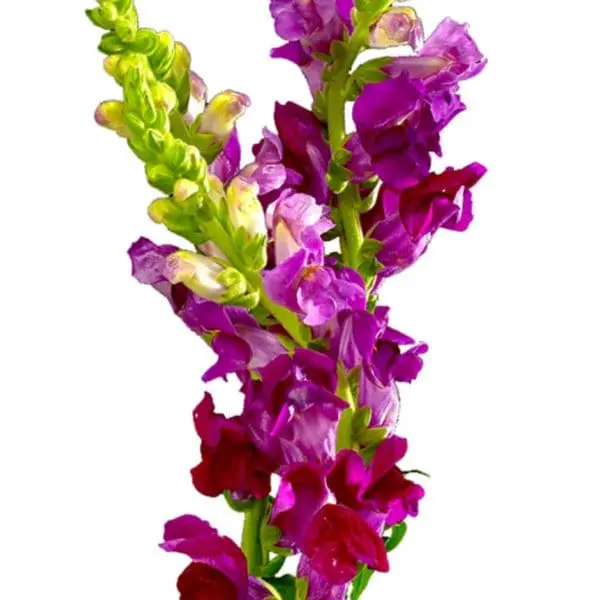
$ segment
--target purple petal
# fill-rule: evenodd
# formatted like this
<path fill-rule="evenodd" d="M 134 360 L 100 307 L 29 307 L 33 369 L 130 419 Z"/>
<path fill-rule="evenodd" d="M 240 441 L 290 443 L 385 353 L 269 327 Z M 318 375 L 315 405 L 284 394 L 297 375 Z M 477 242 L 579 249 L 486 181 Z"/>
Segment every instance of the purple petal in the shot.
<path fill-rule="evenodd" d="M 366 85 L 356 102 L 353 111 L 353 117 L 359 133 L 371 131 L 392 126 L 398 123 L 408 116 L 419 105 L 424 95 L 424 85 L 418 81 L 409 79 L 406 73 L 396 78 L 388 79 L 382 82 Z"/>

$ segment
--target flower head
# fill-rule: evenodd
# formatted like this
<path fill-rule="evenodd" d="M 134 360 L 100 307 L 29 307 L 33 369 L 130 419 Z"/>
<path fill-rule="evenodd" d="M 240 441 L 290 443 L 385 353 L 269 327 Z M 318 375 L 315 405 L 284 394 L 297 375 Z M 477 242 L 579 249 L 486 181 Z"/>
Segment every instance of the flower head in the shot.
<path fill-rule="evenodd" d="M 194 412 L 194 421 L 197 433 L 202 441 L 201 451 L 203 460 L 192 471 L 193 484 L 201 494 L 211 497 L 216 497 L 228 490 L 240 498 L 264 498 L 269 494 L 271 476 L 276 465 L 253 442 L 248 431 L 239 418 L 228 419 L 214 411 L 214 404 L 211 396 L 207 393 Z"/>
<path fill-rule="evenodd" d="M 260 449 L 281 465 L 307 461 L 325 464 L 330 463 L 335 455 L 335 446 L 337 427 L 341 413 L 347 406 L 346 402 L 334 394 L 337 387 L 336 365 L 330 358 L 316 351 L 300 349 L 291 357 L 284 355 L 278 357 L 259 371 L 261 380 L 246 383 L 246 401 L 242 419 L 252 434 L 253 439 Z"/>

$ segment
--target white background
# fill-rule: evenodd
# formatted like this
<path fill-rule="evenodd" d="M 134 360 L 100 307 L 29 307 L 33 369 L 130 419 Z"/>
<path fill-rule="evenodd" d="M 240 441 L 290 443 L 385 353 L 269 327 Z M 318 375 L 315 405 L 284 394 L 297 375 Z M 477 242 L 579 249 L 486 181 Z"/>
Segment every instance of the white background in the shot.
<path fill-rule="evenodd" d="M 460 166 L 479 159 L 491 172 L 475 190 L 476 220 L 466 234 L 441 233 L 419 264 L 387 286 L 383 300 L 394 305 L 393 324 L 432 346 L 419 382 L 405 389 L 401 431 L 412 443 L 407 465 L 433 473 L 420 519 L 411 523 L 406 541 L 393 557 L 393 575 L 375 577 L 366 598 L 493 600 L 599 599 L 598 575 L 600 527 L 597 464 L 600 457 L 598 275 L 598 94 L 597 3 L 545 1 L 500 2 L 415 0 L 429 31 L 445 14 L 471 23 L 473 35 L 491 62 L 480 78 L 463 85 L 468 109 L 444 133 L 445 163 Z M 172 315 L 162 298 L 130 278 L 126 248 L 140 234 L 164 242 L 172 238 L 146 218 L 145 209 L 155 193 L 145 184 L 142 169 L 121 140 L 93 124 L 95 104 L 118 94 L 95 49 L 100 34 L 83 16 L 84 2 L 22 2 L 3 4 L 0 143 L 2 184 L 0 237 L 2 255 L 0 473 L 0 599 L 13 600 L 44 598 L 103 600 L 176 598 L 175 578 L 186 561 L 157 550 L 164 520 L 189 511 L 210 519 L 224 532 L 236 537 L 239 523 L 220 500 L 204 500 L 192 488 L 187 470 L 198 461 L 198 443 L 191 424 L 191 411 L 204 392 L 200 377 L 212 354 Z M 143 25 L 168 29 L 193 50 L 195 69 L 205 77 L 213 94 L 228 87 L 247 92 L 255 102 L 240 127 L 247 149 L 271 118 L 274 100 L 308 101 L 302 77 L 290 64 L 268 60 L 268 49 L 277 43 L 265 0 L 138 0 Z M 235 409 L 237 395 L 234 384 L 210 386 L 227 412 Z"/>

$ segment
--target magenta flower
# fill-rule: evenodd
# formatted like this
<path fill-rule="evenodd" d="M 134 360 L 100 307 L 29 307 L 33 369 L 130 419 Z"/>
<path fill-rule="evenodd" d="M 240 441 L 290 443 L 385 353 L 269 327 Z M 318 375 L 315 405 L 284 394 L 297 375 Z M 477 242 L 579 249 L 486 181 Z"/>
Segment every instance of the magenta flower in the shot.
<path fill-rule="evenodd" d="M 385 524 L 391 526 L 418 514 L 418 504 L 425 494 L 421 487 L 406 478 L 396 465 L 405 455 L 407 447 L 406 440 L 391 436 L 376 449 L 372 460 L 368 466 L 357 452 L 346 450 L 339 453 L 333 465 L 311 464 L 294 464 L 281 471 L 282 480 L 274 502 L 271 522 L 282 531 L 281 545 L 301 551 L 307 560 L 306 569 L 315 571 L 318 575 L 314 583 L 316 588 L 345 584 L 354 577 L 358 561 L 377 570 L 386 570 L 387 560 L 380 535 Z M 336 498 L 338 505 L 328 504 L 330 492 Z"/>
<path fill-rule="evenodd" d="M 287 59 L 300 67 L 307 80 L 312 93 L 316 94 L 322 87 L 321 73 L 325 65 L 321 60 L 315 58 L 314 53 L 328 54 L 333 41 L 343 39 L 344 28 L 350 32 L 354 31 L 350 13 L 354 5 L 353 0 L 271 0 L 270 8 L 275 24 L 275 29 L 278 35 L 288 43 L 272 50 L 271 57 Z"/>
<path fill-rule="evenodd" d="M 414 517 L 418 515 L 418 503 L 424 496 L 423 488 L 406 478 L 396 464 L 405 456 L 407 448 L 406 440 L 393 436 L 383 441 L 376 451 L 371 463 L 367 467 L 358 453 L 350 451 L 344 451 L 339 454 L 327 478 L 327 483 L 339 503 L 355 510 L 366 517 L 368 513 L 378 513 L 383 516 L 385 523 L 389 526 L 402 522 L 409 516 Z"/>
<path fill-rule="evenodd" d="M 211 497 L 216 497 L 228 490 L 240 499 L 268 497 L 271 486 L 271 474 L 275 471 L 275 466 L 271 459 L 255 445 L 248 430 L 242 422 L 241 418 L 225 418 L 222 414 L 215 413 L 213 400 L 210 394 L 206 394 L 203 400 L 194 411 L 194 421 L 197 433 L 202 441 L 201 449 L 202 459 L 199 465 L 192 470 L 192 477 L 194 485 L 201 494 Z"/>
<path fill-rule="evenodd" d="M 235 128 L 222 148 L 223 149 L 210 165 L 210 173 L 218 178 L 225 185 L 229 183 L 238 172 L 240 168 L 241 156 L 241 147 L 237 130 Z"/>
<path fill-rule="evenodd" d="M 327 216 L 330 210 L 317 204 L 314 198 L 305 194 L 296 193 L 292 190 L 285 190 L 275 202 L 270 205 L 268 213 L 268 224 L 273 236 L 275 257 L 276 264 L 281 264 L 302 249 L 308 251 L 311 260 L 320 263 L 324 262 L 324 246 L 321 236 L 335 226 Z"/>
<path fill-rule="evenodd" d="M 363 282 L 359 275 L 347 268 L 343 271 L 315 262 L 308 250 L 302 249 L 272 270 L 263 273 L 265 288 L 272 300 L 286 307 L 300 315 L 305 324 L 312 326 L 319 326 L 328 322 L 344 309 L 364 310 L 366 306 L 366 296 Z"/>
<path fill-rule="evenodd" d="M 399 57 L 385 68 L 391 79 L 382 82 L 367 85 L 355 103 L 353 114 L 362 147 L 371 158 L 373 171 L 387 184 L 397 189 L 403 189 L 419 184 L 428 173 L 431 165 L 431 153 L 441 154 L 438 135 L 452 119 L 465 108 L 458 93 L 459 83 L 478 74 L 485 65 L 485 61 L 464 25 L 460 25 L 450 19 L 445 19 L 425 43 L 417 57 Z"/>
<path fill-rule="evenodd" d="M 248 577 L 246 559 L 241 549 L 230 538 L 222 536 L 206 522 L 192 515 L 185 515 L 165 523 L 164 542 L 159 545 L 168 552 L 176 552 L 188 556 L 192 561 L 179 577 L 177 585 L 181 600 L 265 600 L 271 595 L 256 579 Z"/>
<path fill-rule="evenodd" d="M 315 351 L 298 349 L 293 357 L 280 356 L 259 371 L 261 381 L 248 382 L 245 387 L 246 403 L 242 418 L 256 445 L 279 465 L 285 465 L 307 461 L 326 464 L 331 462 L 335 454 L 335 443 L 338 423 L 341 412 L 347 407 L 347 403 L 335 395 L 337 386 L 336 365 L 330 358 Z"/>
<path fill-rule="evenodd" d="M 401 271 L 413 264 L 426 250 L 435 232 L 441 228 L 457 231 L 465 231 L 473 219 L 472 198 L 471 188 L 486 174 L 486 168 L 478 163 L 473 163 L 460 170 L 448 169 L 439 175 L 431 174 L 420 183 L 403 191 L 385 185 L 381 190 L 377 207 L 365 217 L 365 224 L 371 223 L 370 236 L 383 244 L 376 256 L 385 268 L 382 275 L 389 276 Z"/>

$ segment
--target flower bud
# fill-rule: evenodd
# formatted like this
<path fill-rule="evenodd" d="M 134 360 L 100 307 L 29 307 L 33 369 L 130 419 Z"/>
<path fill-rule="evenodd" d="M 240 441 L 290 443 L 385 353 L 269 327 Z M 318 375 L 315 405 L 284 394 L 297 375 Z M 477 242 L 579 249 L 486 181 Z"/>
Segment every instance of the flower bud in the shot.
<path fill-rule="evenodd" d="M 178 100 L 176 92 L 168 85 L 162 82 L 157 82 L 152 85 L 151 89 L 152 97 L 156 106 L 165 109 L 169 114 L 173 111 L 177 105 Z"/>
<path fill-rule="evenodd" d="M 130 133 L 125 120 L 124 107 L 123 102 L 117 101 L 106 101 L 99 105 L 95 113 L 95 119 L 98 124 L 114 131 L 119 135 L 123 137 L 129 137 Z"/>
<path fill-rule="evenodd" d="M 182 283 L 188 288 L 201 297 L 218 302 L 226 302 L 241 296 L 246 292 L 247 286 L 244 276 L 236 270 L 226 266 L 214 259 L 185 250 L 180 250 L 167 257 L 165 275 L 172 284 Z"/>
<path fill-rule="evenodd" d="M 121 60 L 121 56 L 117 54 L 107 56 L 104 60 L 103 64 L 105 71 L 112 77 L 116 78 L 120 77 L 119 64 Z"/>
<path fill-rule="evenodd" d="M 422 23 L 416 12 L 412 8 L 406 7 L 394 8 L 383 14 L 371 30 L 370 39 L 370 47 L 379 49 L 392 47 L 402 45 L 410 45 L 413 49 L 417 49 L 421 46 L 423 39 L 423 28 Z"/>
<path fill-rule="evenodd" d="M 263 208 L 258 198 L 259 186 L 254 180 L 242 175 L 240 175 L 232 180 L 228 187 L 226 197 L 229 216 L 232 224 L 235 229 L 242 228 L 252 237 L 258 234 L 266 235 L 267 231 L 265 217 Z"/>
<path fill-rule="evenodd" d="M 224 141 L 228 138 L 235 126 L 236 121 L 242 116 L 250 105 L 249 97 L 243 94 L 232 91 L 226 91 L 214 97 L 211 101 L 202 115 L 199 130 L 200 133 L 208 133 L 213 135 L 219 140 Z"/>
<path fill-rule="evenodd" d="M 203 109 L 205 105 L 207 100 L 207 88 L 206 84 L 202 78 L 195 72 L 191 71 L 190 74 L 191 94 L 193 98 L 197 101 L 201 103 Z"/>
<path fill-rule="evenodd" d="M 175 184 L 173 195 L 176 201 L 181 202 L 186 200 L 198 192 L 199 188 L 198 184 L 192 181 L 185 179 L 178 179 Z"/>

